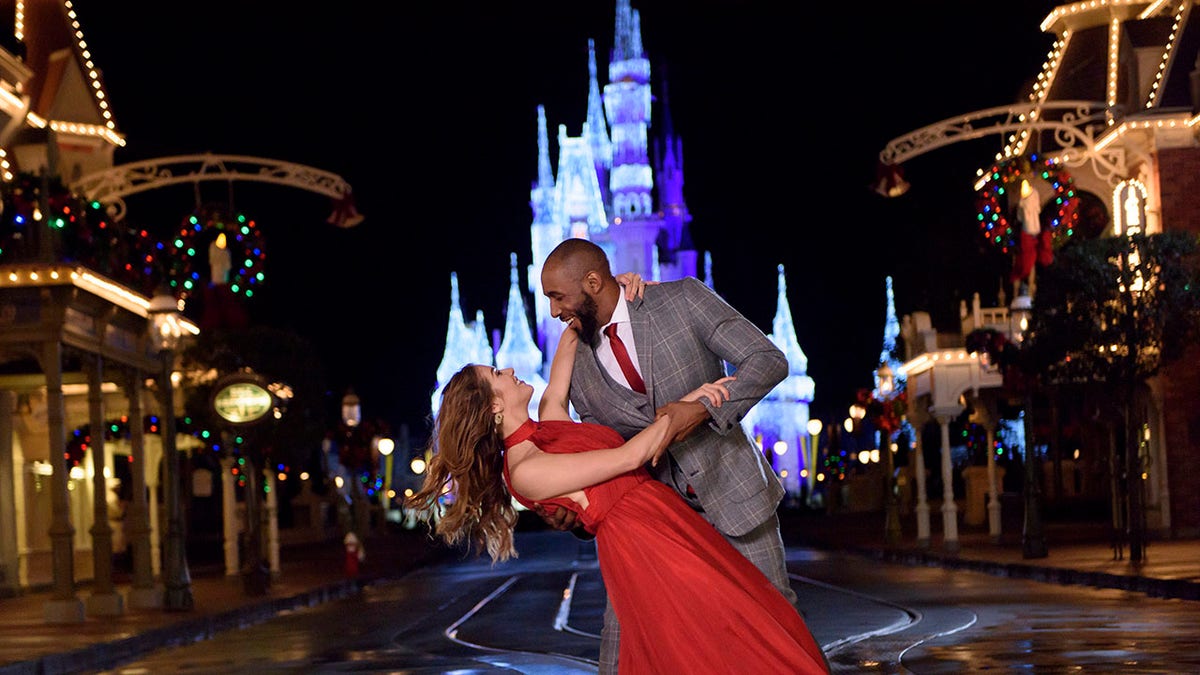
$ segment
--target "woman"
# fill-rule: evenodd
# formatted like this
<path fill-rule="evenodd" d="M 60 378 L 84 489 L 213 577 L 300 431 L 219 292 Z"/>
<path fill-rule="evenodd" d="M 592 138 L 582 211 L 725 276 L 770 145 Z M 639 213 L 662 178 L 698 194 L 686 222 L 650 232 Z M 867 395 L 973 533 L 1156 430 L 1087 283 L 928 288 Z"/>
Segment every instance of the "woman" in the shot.
<path fill-rule="evenodd" d="M 436 449 L 422 489 L 408 501 L 411 507 L 429 510 L 448 485 L 454 494 L 435 528 L 448 544 L 466 543 L 500 561 L 516 556 L 512 535 L 517 519 L 512 498 L 531 509 L 543 503 L 575 511 L 586 529 L 595 535 L 600 572 L 622 629 L 619 662 L 622 673 L 826 673 L 823 655 L 797 611 L 764 575 L 666 485 L 651 478 L 643 464 L 657 461 L 667 446 L 667 419 L 662 417 L 627 442 L 606 426 L 573 422 L 568 413 L 568 390 L 578 337 L 575 321 L 562 334 L 539 409 L 540 423 L 529 419 L 528 406 L 534 388 L 516 378 L 511 370 L 469 364 L 452 377 L 443 391 L 432 447 Z M 717 407 L 729 396 L 722 379 L 693 391 L 685 400 L 707 397 Z M 636 275 L 620 275 L 632 300 L 645 286 Z"/>

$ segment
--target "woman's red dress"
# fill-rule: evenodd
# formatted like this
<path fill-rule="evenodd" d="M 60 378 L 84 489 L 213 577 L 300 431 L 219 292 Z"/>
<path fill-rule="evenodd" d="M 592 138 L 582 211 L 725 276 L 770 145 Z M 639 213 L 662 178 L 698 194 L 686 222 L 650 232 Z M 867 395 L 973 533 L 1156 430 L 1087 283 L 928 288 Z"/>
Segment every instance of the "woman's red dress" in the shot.
<path fill-rule="evenodd" d="M 756 567 L 669 487 L 653 479 L 643 467 L 584 490 L 589 506 L 585 509 L 568 497 L 541 501 L 579 512 L 584 527 L 595 535 L 599 565 L 609 599 L 620 623 L 620 669 L 622 673 L 735 673 L 780 674 L 826 673 L 822 653 L 798 612 Z M 600 425 L 562 421 L 529 421 L 506 439 L 507 448 L 530 438 L 545 453 L 568 453 L 620 446 L 625 441 L 613 430 Z M 531 510 L 535 503 L 513 491 L 505 463 L 505 479 L 514 498 Z"/>

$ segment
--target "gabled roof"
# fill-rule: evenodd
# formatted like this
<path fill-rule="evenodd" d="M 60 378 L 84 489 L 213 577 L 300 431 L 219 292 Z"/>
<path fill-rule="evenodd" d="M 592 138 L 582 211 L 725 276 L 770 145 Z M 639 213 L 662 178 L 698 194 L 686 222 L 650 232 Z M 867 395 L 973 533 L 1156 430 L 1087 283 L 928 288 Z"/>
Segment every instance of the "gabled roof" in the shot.
<path fill-rule="evenodd" d="M 1034 108 L 1028 119 L 1044 122 L 1062 122 L 1072 126 L 1106 113 L 1109 127 L 1124 122 L 1142 122 L 1164 116 L 1189 116 L 1198 113 L 1190 79 L 1200 53 L 1200 14 L 1196 10 L 1200 0 L 1151 1 L 1145 0 L 1088 0 L 1057 6 L 1041 23 L 1042 30 L 1056 36 L 1043 68 L 1033 82 L 1028 101 Z M 1053 148 L 1061 144 L 1057 129 L 1043 129 L 1039 140 L 1024 134 L 1014 138 L 1002 156 L 1021 155 L 1029 148 Z"/>
<path fill-rule="evenodd" d="M 85 39 L 82 25 L 70 0 L 0 0 L 0 28 L 5 34 L 2 44 L 17 52 L 13 55 L 24 62 L 32 75 L 24 82 L 4 83 L 17 88 L 16 95 L 30 97 L 30 125 L 78 125 L 65 131 L 100 136 L 117 145 L 124 145 L 124 140 L 117 130 L 100 73 Z"/>

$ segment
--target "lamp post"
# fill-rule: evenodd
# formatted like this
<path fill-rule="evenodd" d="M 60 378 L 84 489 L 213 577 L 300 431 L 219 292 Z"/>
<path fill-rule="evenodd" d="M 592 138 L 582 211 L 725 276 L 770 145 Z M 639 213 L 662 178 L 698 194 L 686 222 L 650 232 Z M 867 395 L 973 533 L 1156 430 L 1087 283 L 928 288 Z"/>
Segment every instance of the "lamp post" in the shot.
<path fill-rule="evenodd" d="M 343 442 L 346 452 L 344 456 L 351 459 L 347 467 L 351 475 L 350 496 L 349 531 L 356 532 L 361 536 L 365 536 L 368 530 L 370 517 L 369 506 L 363 493 L 360 473 L 363 465 L 369 458 L 369 446 L 360 445 L 362 420 L 361 401 L 352 388 L 348 388 L 341 402 L 341 419 L 344 430 Z"/>
<path fill-rule="evenodd" d="M 383 488 L 380 497 L 381 504 L 383 511 L 385 524 L 390 510 L 391 498 L 391 487 L 393 468 L 393 454 L 395 445 L 393 439 L 386 437 L 378 438 L 377 445 L 378 450 L 385 459 L 385 466 L 383 480 Z"/>
<path fill-rule="evenodd" d="M 1041 518 L 1042 500 L 1038 469 L 1035 463 L 1036 452 L 1032 416 L 1033 408 L 1032 379 L 1019 372 L 1024 409 L 1022 415 L 1024 430 L 1024 517 L 1022 537 L 1023 558 L 1045 558 L 1048 554 L 1044 533 L 1044 525 Z M 1013 343 L 1019 348 L 1023 348 L 1032 312 L 1032 302 L 1029 294 L 1015 297 L 1010 306 L 1010 329 Z M 1010 374 L 1006 372 L 1004 376 L 1008 378 Z"/>
<path fill-rule="evenodd" d="M 342 400 L 341 409 L 341 415 L 344 425 L 351 431 L 361 423 L 361 408 L 360 399 L 352 389 L 348 389 Z"/>
<path fill-rule="evenodd" d="M 885 543 L 890 544 L 897 544 L 901 537 L 901 527 L 899 517 L 899 507 L 895 476 L 895 447 L 889 433 L 880 432 L 879 451 L 886 456 L 886 475 L 885 482 L 886 488 L 884 504 L 885 510 Z M 877 371 L 879 395 L 880 402 L 884 405 L 890 405 L 890 401 L 895 392 L 895 380 L 893 371 L 887 363 L 883 363 Z"/>
<path fill-rule="evenodd" d="M 808 452 L 808 456 L 806 460 L 808 471 L 807 479 L 808 491 L 808 502 L 810 507 L 815 505 L 814 494 L 817 469 L 819 437 L 823 427 L 822 420 L 814 418 L 809 420 L 807 423 L 806 429 L 810 437 Z"/>
<path fill-rule="evenodd" d="M 160 358 L 159 391 L 161 397 L 162 421 L 161 427 L 162 447 L 165 460 L 164 500 L 167 511 L 167 526 L 164 554 L 163 576 L 164 584 L 164 609 L 176 611 L 192 610 L 194 604 L 186 556 L 180 497 L 181 479 L 180 463 L 176 446 L 176 423 L 174 411 L 174 388 L 172 377 L 176 350 L 182 336 L 182 302 L 169 292 L 161 291 L 149 301 L 148 310 L 152 333 L 151 338 Z"/>

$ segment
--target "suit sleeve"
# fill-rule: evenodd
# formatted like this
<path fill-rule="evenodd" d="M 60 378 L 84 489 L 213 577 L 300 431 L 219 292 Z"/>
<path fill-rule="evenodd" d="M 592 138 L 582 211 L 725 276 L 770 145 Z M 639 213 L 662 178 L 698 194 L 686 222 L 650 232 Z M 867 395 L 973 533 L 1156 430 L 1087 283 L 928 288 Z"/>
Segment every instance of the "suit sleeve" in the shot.
<path fill-rule="evenodd" d="M 714 429 L 723 435 L 739 425 L 746 412 L 778 385 L 788 375 L 788 363 L 785 354 L 760 330 L 749 320 L 708 287 L 695 278 L 687 278 L 683 284 L 687 301 L 700 331 L 699 337 L 710 351 L 728 364 L 730 372 L 737 379 L 727 384 L 731 399 L 718 408 L 705 403 L 712 418 Z"/>

